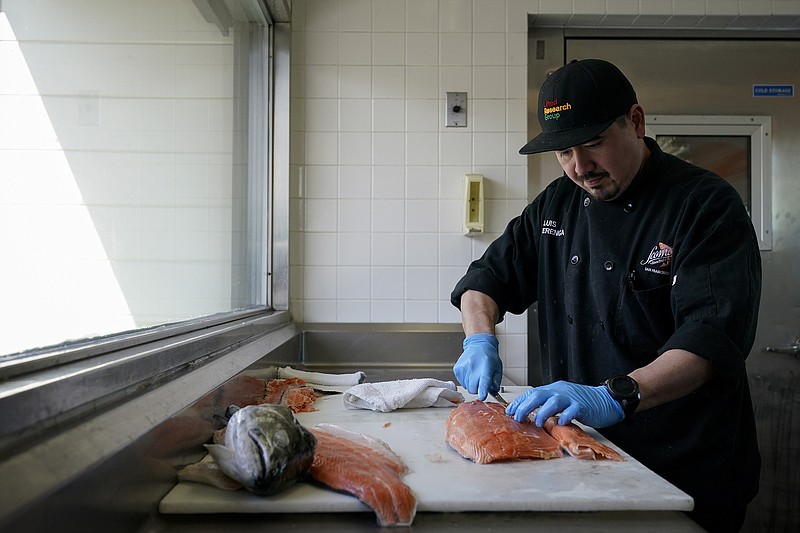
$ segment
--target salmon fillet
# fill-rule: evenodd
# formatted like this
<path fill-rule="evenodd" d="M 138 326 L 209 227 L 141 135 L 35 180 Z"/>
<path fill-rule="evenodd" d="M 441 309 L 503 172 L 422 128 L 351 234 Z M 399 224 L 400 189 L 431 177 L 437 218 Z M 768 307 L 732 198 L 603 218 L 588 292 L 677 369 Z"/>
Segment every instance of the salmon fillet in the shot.
<path fill-rule="evenodd" d="M 294 413 L 316 411 L 313 405 L 319 395 L 316 392 L 307 386 L 305 381 L 299 378 L 289 378 L 285 379 L 275 379 L 269 380 L 266 384 L 266 394 L 264 399 L 258 403 L 266 403 L 282 405 L 289 408 Z"/>
<path fill-rule="evenodd" d="M 451 412 L 446 422 L 446 442 L 463 457 L 477 463 L 484 464 L 496 461 L 531 459 L 547 459 L 561 457 L 562 453 L 560 446 L 545 430 L 528 421 L 520 423 L 505 414 L 505 408 L 497 403 L 474 400 L 460 404 Z"/>
<path fill-rule="evenodd" d="M 310 473 L 314 480 L 333 489 L 351 494 L 374 510 L 380 526 L 406 526 L 412 524 L 416 511 L 416 497 L 400 477 L 407 471 L 406 465 L 383 441 L 364 435 L 353 433 L 331 425 L 322 424 L 310 429 L 318 441 Z"/>
<path fill-rule="evenodd" d="M 613 449 L 601 443 L 588 434 L 575 424 L 571 423 L 564 425 L 558 425 L 558 419 L 555 417 L 550 417 L 546 421 L 544 426 L 547 432 L 573 457 L 581 459 L 605 459 L 617 461 L 622 461 L 622 457 Z"/>

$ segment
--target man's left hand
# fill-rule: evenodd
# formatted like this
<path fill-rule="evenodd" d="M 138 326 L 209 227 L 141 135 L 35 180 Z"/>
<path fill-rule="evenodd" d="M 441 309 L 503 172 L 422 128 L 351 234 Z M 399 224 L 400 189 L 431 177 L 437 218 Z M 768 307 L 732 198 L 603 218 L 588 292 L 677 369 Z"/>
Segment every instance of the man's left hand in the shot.
<path fill-rule="evenodd" d="M 530 389 L 515 399 L 506 409 L 507 414 L 513 416 L 519 422 L 523 422 L 534 410 L 538 409 L 534 417 L 535 424 L 541 427 L 548 418 L 561 412 L 558 425 L 565 425 L 574 420 L 595 428 L 607 427 L 624 420 L 624 412 L 620 404 L 612 398 L 605 386 L 587 386 L 564 381 L 559 381 L 551 384 Z"/>

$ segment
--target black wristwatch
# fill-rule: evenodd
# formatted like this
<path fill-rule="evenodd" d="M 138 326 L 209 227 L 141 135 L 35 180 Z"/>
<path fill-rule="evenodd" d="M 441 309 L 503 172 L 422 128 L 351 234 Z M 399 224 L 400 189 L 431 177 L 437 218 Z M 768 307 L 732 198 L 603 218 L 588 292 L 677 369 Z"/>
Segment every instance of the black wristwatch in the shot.
<path fill-rule="evenodd" d="M 626 417 L 634 413 L 640 402 L 640 393 L 638 383 L 632 377 L 625 375 L 617 375 L 606 380 L 604 384 L 612 397 L 621 405 Z"/>

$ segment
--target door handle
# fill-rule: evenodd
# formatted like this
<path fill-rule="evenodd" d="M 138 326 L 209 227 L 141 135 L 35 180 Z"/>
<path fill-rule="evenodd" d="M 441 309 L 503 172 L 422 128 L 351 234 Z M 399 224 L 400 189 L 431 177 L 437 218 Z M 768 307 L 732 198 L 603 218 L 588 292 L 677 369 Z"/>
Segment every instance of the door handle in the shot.
<path fill-rule="evenodd" d="M 800 337 L 795 339 L 794 343 L 788 346 L 780 347 L 772 347 L 768 346 L 763 348 L 762 351 L 765 352 L 788 354 L 797 356 L 800 355 Z"/>

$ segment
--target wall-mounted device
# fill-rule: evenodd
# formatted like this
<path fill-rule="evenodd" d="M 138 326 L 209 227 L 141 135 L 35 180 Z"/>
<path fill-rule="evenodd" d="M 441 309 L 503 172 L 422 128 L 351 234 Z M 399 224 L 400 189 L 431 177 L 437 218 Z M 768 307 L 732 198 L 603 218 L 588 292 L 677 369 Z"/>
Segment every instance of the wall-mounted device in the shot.
<path fill-rule="evenodd" d="M 446 102 L 445 127 L 466 127 L 467 123 L 467 92 L 446 92 Z"/>
<path fill-rule="evenodd" d="M 464 235 L 470 235 L 474 233 L 483 233 L 484 229 L 484 176 L 480 174 L 466 174 L 465 179 L 464 212 L 464 224 L 463 229 Z"/>

